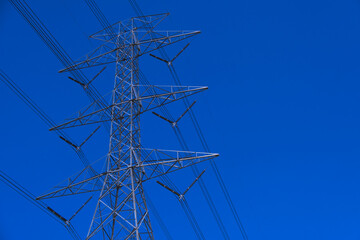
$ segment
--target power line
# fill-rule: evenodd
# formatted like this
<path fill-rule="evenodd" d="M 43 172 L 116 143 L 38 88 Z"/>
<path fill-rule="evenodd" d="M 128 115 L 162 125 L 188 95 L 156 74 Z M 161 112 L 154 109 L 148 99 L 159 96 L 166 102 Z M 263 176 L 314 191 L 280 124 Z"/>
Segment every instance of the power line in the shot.
<path fill-rule="evenodd" d="M 203 180 L 201 178 L 200 183 L 201 190 L 208 204 L 213 215 L 222 234 L 225 239 L 230 239 L 226 229 L 216 207 L 208 190 Z M 195 117 L 192 109 L 190 109 L 190 113 L 197 133 L 205 150 L 209 152 L 209 149 L 206 143 L 201 130 L 199 126 Z M 129 0 L 130 3 L 134 9 L 134 10 L 139 16 L 144 15 L 140 7 L 135 0 Z M 168 64 L 169 69 L 174 80 L 176 84 L 181 85 L 180 80 L 177 75 L 176 76 L 172 73 L 175 72 L 176 74 L 173 64 Z M 163 58 L 169 62 L 171 61 L 164 48 L 159 49 L 159 50 Z M 175 133 L 180 142 L 183 143 L 185 142 L 181 135 L 180 129 L 177 126 L 178 130 Z M 199 175 L 199 170 L 194 166 L 192 168 L 195 175 Z M 184 98 L 185 107 L 189 108 L 190 106 L 187 98 Z M 189 149 L 185 146 L 184 146 L 186 150 Z M 246 240 L 248 238 L 243 238 Z M 242 235 L 244 235 L 242 231 Z"/>
<path fill-rule="evenodd" d="M 229 239 L 229 236 L 224 225 L 215 205 L 207 188 L 203 180 L 201 178 L 200 182 L 200 186 L 203 194 L 217 223 L 222 234 L 225 239 Z M 85 0 L 91 10 L 94 14 L 104 29 L 110 34 L 115 34 L 111 31 L 112 29 L 108 21 L 105 16 L 101 11 L 94 0 Z M 179 131 L 174 130 L 177 137 L 180 143 L 183 147 L 183 149 L 188 150 L 187 146 L 185 146 L 185 142 L 183 137 L 179 128 L 175 128 Z M 136 12 L 140 16 L 144 15 L 136 1 L 128 0 Z M 170 114 L 166 107 L 162 106 L 161 111 L 171 119 L 174 118 Z M 143 73 L 139 71 L 141 77 L 140 79 L 146 83 L 144 84 L 149 84 Z M 197 167 L 192 167 L 194 174 L 199 174 Z M 168 59 L 165 51 L 162 47 L 160 50 L 163 55 Z M 197 132 L 202 131 L 196 127 Z M 197 127 L 199 125 L 194 126 Z M 198 134 L 200 137 L 199 133 Z"/>
<path fill-rule="evenodd" d="M 70 222 L 66 223 L 60 218 L 53 214 L 50 207 L 43 202 L 41 201 L 36 200 L 36 199 L 35 195 L 15 181 L 15 180 L 2 171 L 0 169 L 0 181 L 1 181 L 9 187 L 15 191 L 32 204 L 41 210 L 52 218 L 59 223 L 64 226 L 69 233 L 72 237 L 72 238 L 76 240 L 80 240 L 81 238 L 80 237 Z"/>
<path fill-rule="evenodd" d="M 114 55 L 116 62 L 116 72 L 112 104 L 96 112 L 109 111 L 111 124 L 110 133 L 110 148 L 107 161 L 106 171 L 98 175 L 79 182 L 77 177 L 64 188 L 60 189 L 39 197 L 41 199 L 77 194 L 84 192 L 93 191 L 93 187 L 89 190 L 86 185 L 84 189 L 82 183 L 93 180 L 97 182 L 100 178 L 104 185 L 102 189 L 88 235 L 89 239 L 100 231 L 111 238 L 120 234 L 127 238 L 139 238 L 139 234 L 145 234 L 152 239 L 152 231 L 142 188 L 142 182 L 154 177 L 160 176 L 210 158 L 218 156 L 217 154 L 159 150 L 155 149 L 140 149 L 140 137 L 139 115 L 144 112 L 183 98 L 177 96 L 186 92 L 190 95 L 206 89 L 205 87 L 186 87 L 172 86 L 161 94 L 150 94 L 154 92 L 146 88 L 164 91 L 162 86 L 143 86 L 139 85 L 138 72 L 138 57 L 143 55 L 140 49 L 131 44 L 137 38 L 134 34 L 124 36 L 122 32 L 127 32 L 126 28 L 117 36 L 124 38 L 124 42 L 116 42 L 116 44 L 125 44 L 120 48 L 114 48 L 118 52 Z M 190 32 L 176 33 L 167 31 L 164 38 L 165 42 L 162 47 L 197 34 L 198 32 Z M 132 32 L 137 33 L 139 28 L 134 26 L 134 22 L 150 22 L 164 17 L 161 15 L 155 15 L 131 19 Z M 152 43 L 159 40 L 148 35 L 150 38 L 143 40 L 143 44 L 153 45 Z M 141 87 L 145 88 L 147 95 L 143 96 L 144 99 L 154 99 L 150 101 L 143 101 L 139 91 Z M 83 115 L 69 122 L 79 121 L 79 126 L 86 124 L 80 120 L 89 115 Z M 102 216 L 104 207 L 113 211 L 108 215 Z M 80 67 L 81 63 L 66 68 L 71 70 Z M 85 62 L 86 67 L 91 67 L 92 63 L 89 59 Z M 121 188 L 121 193 L 117 184 L 123 184 L 127 184 L 125 188 Z M 119 208 L 117 204 L 126 204 L 127 209 Z M 104 40 L 109 42 L 113 41 L 104 35 Z M 104 64 L 108 63 L 101 53 L 101 60 L 105 60 Z M 136 159 L 145 156 L 143 161 Z M 114 177 L 117 185 L 112 182 Z M 104 191 L 105 187 L 112 190 Z M 149 154 L 139 154 L 144 151 Z M 133 98 L 133 94 L 140 97 Z M 170 160 L 174 164 L 167 164 Z M 120 166 L 126 167 L 123 171 Z M 144 47 L 145 51 L 150 47 Z M 58 129 L 66 125 L 62 124 Z M 135 160 L 137 165 L 133 167 Z M 112 221 L 106 221 L 111 217 Z M 140 29 L 139 34 L 143 34 Z M 108 200 L 103 201 L 104 197 Z M 122 101 L 126 99 L 131 101 Z M 103 54 L 108 54 L 112 51 Z"/>
<path fill-rule="evenodd" d="M 56 126 L 53 120 L 29 97 L 11 78 L 1 69 L 0 70 L 0 81 L 2 82 L 26 104 L 49 128 Z M 84 166 L 90 166 L 89 160 L 86 157 L 82 149 L 78 149 L 72 148 L 82 162 Z M 55 133 L 60 137 L 62 137 L 69 140 L 74 143 L 76 143 L 75 141 L 62 130 L 56 130 Z M 95 170 L 90 167 L 91 171 L 95 174 L 96 174 Z"/>
<path fill-rule="evenodd" d="M 147 202 L 149 206 L 152 211 L 152 212 L 156 218 L 159 225 L 163 232 L 165 236 L 168 240 L 173 240 L 173 239 L 166 225 L 160 215 L 154 204 L 151 199 L 149 195 L 144 191 L 147 199 Z"/>
<path fill-rule="evenodd" d="M 217 181 L 218 181 L 224 195 L 231 211 L 233 215 L 244 240 L 248 240 L 247 234 L 238 214 L 229 192 L 223 179 L 220 172 L 219 168 L 214 160 L 210 160 L 212 168 L 215 173 Z M 205 150 L 206 151 L 210 151 L 209 147 L 200 127 L 194 111 L 190 108 L 190 114 L 198 136 Z M 168 67 L 174 80 L 177 84 L 181 85 L 181 82 L 173 64 L 168 64 Z M 136 0 L 128 0 L 136 13 L 140 16 L 140 15 L 144 15 L 141 9 Z M 159 50 L 161 54 L 166 60 L 170 59 L 167 54 L 165 49 L 163 48 Z M 190 105 L 187 98 L 184 98 L 184 101 L 187 108 Z"/>
<path fill-rule="evenodd" d="M 72 60 L 68 56 L 68 55 L 64 53 L 63 49 L 58 47 L 60 46 L 56 40 L 48 31 L 30 8 L 24 0 L 25 8 L 21 1 L 17 2 L 9 0 L 20 13 L 28 22 L 53 52 L 64 65 L 66 67 L 72 64 Z M 97 94 L 95 89 L 87 91 L 88 96 L 94 101 L 104 105 L 101 97 Z M 74 71 L 74 76 L 76 77 L 84 83 L 88 82 L 82 73 L 78 70 L 79 71 Z M 99 10 L 95 10 L 95 12 L 99 12 Z M 18 5 L 15 4 L 18 3 Z"/>
<path fill-rule="evenodd" d="M 102 26 L 109 35 L 115 35 L 112 28 L 111 29 L 110 24 L 104 14 L 103 14 L 98 6 L 94 0 L 85 0 L 86 3 L 93 13 Z M 205 239 L 200 227 L 197 222 L 197 221 L 188 204 L 180 203 L 181 206 L 186 215 L 189 222 L 194 231 L 198 238 L 199 239 Z M 141 81 L 146 85 L 150 85 L 150 84 L 141 70 L 138 71 L 140 81 Z M 175 185 L 168 176 L 165 175 L 160 177 L 161 179 L 174 187 L 175 187 Z M 166 106 L 162 106 L 161 105 L 160 110 L 170 118 L 172 119 L 172 117 Z M 163 229 L 163 230 L 166 234 L 166 230 Z M 156 216 L 160 217 L 157 213 Z M 153 93 L 156 94 L 156 92 Z M 151 199 L 150 202 L 151 204 Z"/>

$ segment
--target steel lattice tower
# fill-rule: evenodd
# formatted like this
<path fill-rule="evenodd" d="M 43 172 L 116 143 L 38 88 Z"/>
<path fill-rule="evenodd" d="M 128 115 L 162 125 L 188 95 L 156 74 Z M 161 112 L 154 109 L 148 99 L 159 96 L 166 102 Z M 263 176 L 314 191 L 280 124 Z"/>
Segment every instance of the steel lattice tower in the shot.
<path fill-rule="evenodd" d="M 115 64 L 115 77 L 111 103 L 105 105 L 101 99 L 95 101 L 87 108 L 71 120 L 51 129 L 62 129 L 92 124 L 103 124 L 110 123 L 109 132 L 110 130 L 109 150 L 106 160 L 106 170 L 101 172 L 91 165 L 87 166 L 76 176 L 68 179 L 67 183 L 38 198 L 45 199 L 99 191 L 96 207 L 86 239 L 90 239 L 96 236 L 100 239 L 145 239 L 154 239 L 149 214 L 143 189 L 143 183 L 148 180 L 192 165 L 218 156 L 218 154 L 181 151 L 174 151 L 143 148 L 141 142 L 141 134 L 140 118 L 143 113 L 208 89 L 204 87 L 141 85 L 139 78 L 139 57 L 153 51 L 196 35 L 200 31 L 154 31 L 155 27 L 169 14 L 159 14 L 155 15 L 138 17 L 117 23 L 91 36 L 95 39 L 102 40 L 102 44 L 82 60 L 63 70 L 63 72 L 109 64 Z M 87 87 L 89 83 L 80 83 L 83 87 Z"/>

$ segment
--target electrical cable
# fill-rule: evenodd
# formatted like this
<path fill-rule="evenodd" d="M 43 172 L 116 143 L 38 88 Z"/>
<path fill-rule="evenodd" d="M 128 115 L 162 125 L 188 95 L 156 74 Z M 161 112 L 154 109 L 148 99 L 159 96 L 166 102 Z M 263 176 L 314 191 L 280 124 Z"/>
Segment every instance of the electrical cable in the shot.
<path fill-rule="evenodd" d="M 91 10 L 94 14 L 102 26 L 110 35 L 114 35 L 113 29 L 111 28 L 109 23 L 104 15 L 100 10 L 98 7 L 93 7 L 98 5 L 96 5 L 95 1 L 93 1 L 85 0 Z M 190 214 L 191 212 L 188 205 L 186 206 L 185 207 L 182 203 L 182 206 L 187 216 L 189 221 L 192 225 L 193 229 L 200 240 L 203 235 L 199 226 L 193 214 Z M 226 235 L 223 224 L 221 227 L 222 223 L 218 213 L 216 212 L 215 211 L 215 216 L 216 220 L 220 226 L 220 228 L 224 235 L 227 236 Z M 160 108 L 163 113 L 164 114 L 170 118 L 168 119 L 173 119 L 166 107 L 162 106 Z M 139 73 L 139 79 L 145 82 L 146 85 L 150 85 L 145 76 L 140 70 Z M 212 200 L 208 198 L 209 193 L 204 192 L 205 197 L 207 200 L 208 204 L 210 204 Z M 214 213 L 214 205 L 213 203 L 210 207 L 213 213 Z M 167 179 L 167 182 L 170 182 L 173 187 L 176 185 L 172 183 L 170 179 Z M 163 180 L 166 176 L 160 176 Z M 179 141 L 181 141 L 180 137 L 179 139 L 178 137 Z"/>
<path fill-rule="evenodd" d="M 113 29 L 111 28 L 109 23 L 104 15 L 97 6 L 96 2 L 92 0 L 85 0 L 89 7 L 102 26 L 108 33 L 110 35 L 114 35 Z M 199 239 L 205 239 L 197 222 L 188 205 L 181 204 L 182 207 L 194 231 L 198 238 Z M 164 228 L 166 228 L 165 224 L 162 224 L 158 214 L 156 210 L 155 211 L 155 215 L 158 219 L 159 224 L 163 227 L 162 228 L 163 232 L 168 236 L 169 234 L 167 230 Z M 160 177 L 162 180 L 175 188 L 175 186 L 170 179 L 168 179 L 166 175 Z M 139 74 L 138 78 L 144 81 L 146 85 L 150 85 L 143 73 L 139 70 Z M 168 115 L 169 113 L 165 107 L 161 105 L 161 108 L 162 112 Z M 149 199 L 148 199 L 150 207 L 151 205 L 151 200 Z"/>
<path fill-rule="evenodd" d="M 199 181 L 202 192 L 208 204 L 213 215 L 222 234 L 225 240 L 226 239 L 230 239 L 224 224 L 223 223 L 218 211 L 205 184 L 203 180 L 202 179 Z M 129 0 L 132 6 L 135 6 L 134 10 L 139 16 L 144 15 L 141 10 L 138 4 L 133 0 Z M 162 55 L 164 59 L 169 60 L 171 60 L 170 59 L 163 48 L 158 49 Z M 195 175 L 196 175 L 200 174 L 196 166 L 192 166 L 193 171 Z M 195 127 L 199 137 L 202 135 L 201 130 L 199 130 L 197 125 L 195 125 Z M 186 105 L 187 109 L 190 105 L 188 101 L 187 97 L 185 97 L 183 102 L 187 103 Z M 173 77 L 175 81 L 178 85 L 181 85 L 179 79 L 178 79 L 173 76 Z M 179 129 L 176 134 L 178 139 L 182 139 L 178 135 L 180 131 Z M 169 69 L 173 68 L 173 64 L 169 64 Z M 203 143 L 203 138 L 200 138 L 201 142 Z M 193 113 L 192 109 L 190 109 L 190 113 Z M 205 148 L 208 147 L 203 144 Z"/>
<path fill-rule="evenodd" d="M 24 0 L 24 2 L 26 6 L 25 7 L 16 5 L 16 3 L 21 4 L 20 2 L 16 2 L 11 0 L 9 0 L 14 6 L 33 28 L 48 46 L 52 51 L 64 65 L 64 66 L 68 66 L 72 64 L 72 60 L 66 59 L 66 54 L 64 57 L 64 51 L 60 47 L 60 51 L 59 49 L 59 45 L 55 38 L 50 34 L 49 38 L 49 33 L 47 29 L 41 28 L 43 25 L 36 15 L 35 16 L 35 21 L 33 16 L 34 12 L 30 9 L 30 12 L 28 9 L 30 8 Z M 89 91 L 88 90 L 88 94 L 94 101 L 94 98 L 97 102 L 100 97 L 96 96 Z M 78 75 L 78 79 L 81 80 L 81 78 L 83 78 L 82 74 L 79 70 L 80 74 L 76 71 L 74 71 L 73 75 Z M 55 43 L 54 45 L 54 41 L 55 39 Z M 40 23 L 40 28 L 39 26 Z"/>
<path fill-rule="evenodd" d="M 220 186 L 228 204 L 233 215 L 244 240 L 248 240 L 248 237 L 236 209 L 229 192 L 221 175 L 219 168 L 214 160 L 210 160 L 211 166 L 215 173 L 218 182 L 219 182 Z M 203 134 L 197 119 L 193 110 L 190 108 L 190 115 L 200 140 L 205 150 L 206 151 L 211 152 L 208 145 Z M 169 64 L 168 67 L 174 80 L 177 84 L 181 85 L 180 79 L 177 73 L 173 64 Z M 135 0 L 129 0 L 130 4 L 133 6 L 134 10 L 139 16 L 144 15 L 140 7 Z M 161 47 L 160 52 L 165 60 L 169 60 L 170 59 L 163 48 Z M 186 97 L 184 100 L 186 107 L 190 105 Z"/>
<path fill-rule="evenodd" d="M 72 238 L 76 240 L 80 240 L 81 239 L 76 231 L 73 227 L 71 223 L 67 224 L 54 215 L 50 210 L 49 206 L 47 206 L 44 202 L 37 200 L 36 199 L 35 195 L 33 194 L 14 180 L 14 179 L 8 176 L 7 174 L 0 170 L 0 181 L 1 181 L 9 187 L 15 191 L 35 206 L 41 210 L 52 218 L 59 223 L 64 226 L 72 237 Z"/>
<path fill-rule="evenodd" d="M 70 57 L 61 46 L 54 36 L 50 32 L 39 18 L 26 2 L 25 0 L 22 1 L 8 0 L 20 14 L 29 24 L 46 45 L 48 46 L 51 51 L 63 65 L 65 68 L 69 66 L 73 65 L 73 61 Z M 103 109 L 106 105 L 104 101 L 99 93 L 96 88 L 91 85 L 84 89 L 87 95 L 92 101 L 96 102 L 96 106 Z M 80 69 L 76 69 L 70 72 L 73 76 L 77 80 L 86 85 L 89 81 Z"/>
<path fill-rule="evenodd" d="M 151 211 L 154 215 L 157 220 L 157 221 L 165 236 L 167 240 L 173 240 L 173 239 L 166 225 L 159 214 L 159 213 L 152 201 L 148 194 L 144 191 L 147 201 L 148 204 L 152 211 Z"/>
<path fill-rule="evenodd" d="M 6 73 L 2 70 L 0 68 L 0 80 L 28 106 L 46 125 L 50 128 L 54 127 L 55 125 L 54 121 L 28 96 Z M 85 156 L 84 152 L 80 149 L 78 149 L 72 148 L 82 162 L 85 167 L 90 167 L 91 172 L 96 175 L 96 172 L 90 165 L 89 161 Z M 69 140 L 74 143 L 76 142 L 68 136 L 63 130 L 56 130 L 55 133 L 59 136 Z"/>

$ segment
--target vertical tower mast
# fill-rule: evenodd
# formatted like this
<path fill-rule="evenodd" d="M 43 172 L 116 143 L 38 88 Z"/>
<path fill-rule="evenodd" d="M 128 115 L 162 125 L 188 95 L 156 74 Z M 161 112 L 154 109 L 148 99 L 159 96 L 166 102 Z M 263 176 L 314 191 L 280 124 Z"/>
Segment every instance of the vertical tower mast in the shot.
<path fill-rule="evenodd" d="M 112 102 L 106 107 L 95 102 L 73 119 L 49 130 L 62 129 L 73 127 L 110 122 L 110 131 L 109 150 L 106 162 L 106 171 L 98 172 L 91 166 L 87 167 L 65 184 L 58 186 L 52 191 L 37 198 L 44 199 L 95 192 L 100 192 L 95 210 L 87 236 L 87 240 L 99 235 L 103 240 L 128 239 L 145 240 L 154 239 L 143 189 L 143 182 L 218 156 L 218 154 L 183 151 L 175 151 L 143 148 L 140 139 L 140 118 L 143 113 L 197 93 L 207 89 L 206 87 L 165 86 L 147 85 L 141 85 L 139 79 L 139 57 L 145 54 L 200 33 L 196 31 L 154 31 L 154 29 L 168 14 L 153 15 L 133 18 L 126 21 L 117 23 L 91 36 L 105 42 L 92 52 L 86 56 L 84 60 L 78 62 L 61 71 L 66 71 L 115 63 L 115 77 L 112 98 Z"/>
<path fill-rule="evenodd" d="M 133 20 L 131 20 L 131 32 L 125 36 L 117 35 L 116 68 L 112 102 L 110 140 L 110 150 L 109 148 L 107 172 L 117 169 L 125 168 L 128 173 L 116 172 L 116 179 L 122 179 L 122 184 L 127 183 L 125 188 L 116 183 L 112 191 L 106 191 L 112 188 L 113 180 L 110 176 L 106 178 L 96 211 L 97 217 L 94 218 L 88 237 L 92 237 L 92 230 L 98 225 L 102 225 L 103 235 L 108 235 L 103 220 L 102 207 L 107 208 L 106 203 L 101 202 L 108 194 L 111 205 L 112 214 L 112 221 L 108 222 L 108 227 L 111 232 L 111 239 L 154 239 L 151 228 L 142 185 L 142 170 L 134 167 L 140 164 L 139 159 L 141 159 L 140 146 L 140 117 L 141 109 L 139 101 L 134 100 L 139 96 L 139 89 L 138 68 L 139 70 L 138 50 L 136 46 L 136 36 L 134 32 Z M 129 104 L 123 106 L 122 103 L 129 100 Z M 117 227 L 119 221 L 121 222 L 122 228 Z M 118 220 L 117 215 L 124 216 Z M 102 221 L 96 222 L 99 217 Z M 112 194 L 114 194 L 112 202 L 111 200 Z M 125 44 L 128 42 L 132 44 Z"/>

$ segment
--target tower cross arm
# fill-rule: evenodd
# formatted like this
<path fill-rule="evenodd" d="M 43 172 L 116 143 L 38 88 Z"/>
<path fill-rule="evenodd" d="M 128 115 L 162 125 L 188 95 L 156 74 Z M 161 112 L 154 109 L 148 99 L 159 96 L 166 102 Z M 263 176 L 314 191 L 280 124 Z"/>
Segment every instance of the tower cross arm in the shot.
<path fill-rule="evenodd" d="M 182 169 L 217 157 L 220 155 L 217 153 L 196 152 L 188 151 L 183 151 L 167 150 L 155 149 L 142 148 L 138 149 L 134 149 L 134 154 L 139 153 L 142 159 L 133 165 L 126 168 L 137 168 L 142 174 L 141 181 L 145 181 Z M 112 172 L 123 171 L 126 169 L 116 169 Z"/>
<path fill-rule="evenodd" d="M 59 185 L 53 188 L 56 189 L 49 192 L 36 198 L 38 200 L 61 197 L 66 196 L 92 192 L 101 190 L 102 183 L 106 174 L 106 172 L 98 174 L 88 177 L 91 173 L 90 172 L 90 168 L 86 167 L 78 174 L 72 179 L 70 178 L 67 179 L 65 184 Z"/>
<path fill-rule="evenodd" d="M 84 57 L 83 59 L 76 62 L 72 65 L 65 68 L 58 72 L 66 72 L 85 68 L 98 66 L 111 63 L 128 60 L 135 57 L 128 54 L 127 55 L 128 49 L 135 47 L 138 49 L 137 56 L 136 54 L 135 59 L 143 55 L 167 46 L 186 39 L 194 36 L 200 33 L 200 31 L 153 31 L 149 33 L 148 31 L 139 31 L 141 30 L 133 32 L 137 35 L 137 40 L 133 43 L 129 43 L 125 41 L 119 43 L 121 37 L 126 38 L 126 36 L 119 35 L 115 40 L 110 40 L 101 45 L 91 52 Z M 115 54 L 119 52 L 122 54 Z"/>
<path fill-rule="evenodd" d="M 192 95 L 199 93 L 208 89 L 207 87 L 193 86 L 170 86 L 148 85 L 136 85 L 139 89 L 139 95 L 131 99 L 110 105 L 98 110 L 92 111 L 92 104 L 76 117 L 66 122 L 56 126 L 50 129 L 49 131 L 69 128 L 110 121 L 123 118 L 124 117 L 118 114 L 123 111 L 118 111 L 114 114 L 110 113 L 112 108 L 126 109 L 132 102 L 139 102 L 141 109 L 140 114 L 148 111 L 165 105 Z"/>

